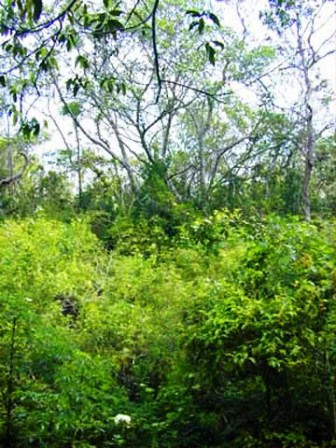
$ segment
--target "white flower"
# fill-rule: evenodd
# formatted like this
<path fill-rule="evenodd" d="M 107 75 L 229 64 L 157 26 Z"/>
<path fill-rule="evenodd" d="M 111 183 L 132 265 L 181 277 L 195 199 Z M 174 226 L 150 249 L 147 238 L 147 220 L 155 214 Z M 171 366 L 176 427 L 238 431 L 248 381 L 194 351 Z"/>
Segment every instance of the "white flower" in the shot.
<path fill-rule="evenodd" d="M 129 426 L 131 423 L 131 417 L 128 415 L 122 414 L 118 414 L 113 418 L 116 425 L 117 424 L 126 424 L 124 425 Z"/>

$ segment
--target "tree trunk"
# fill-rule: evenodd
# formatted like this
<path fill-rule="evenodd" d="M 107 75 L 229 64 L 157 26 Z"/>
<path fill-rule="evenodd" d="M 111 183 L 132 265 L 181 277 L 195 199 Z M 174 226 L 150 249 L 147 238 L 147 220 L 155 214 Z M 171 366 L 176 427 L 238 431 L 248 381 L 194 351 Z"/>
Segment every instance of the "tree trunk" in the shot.
<path fill-rule="evenodd" d="M 310 186 L 313 168 L 314 150 L 314 140 L 312 122 L 312 110 L 308 103 L 307 108 L 309 111 L 307 114 L 307 126 L 305 140 L 306 140 L 305 155 L 305 166 L 303 187 L 302 194 L 302 201 L 303 209 L 306 221 L 310 222 L 311 218 L 311 213 L 310 190 Z"/>
<path fill-rule="evenodd" d="M 306 221 L 310 222 L 311 216 L 310 187 L 313 169 L 314 157 L 314 140 L 313 117 L 313 110 L 310 104 L 311 100 L 312 90 L 309 75 L 309 63 L 305 53 L 306 51 L 303 46 L 301 25 L 299 13 L 296 17 L 296 26 L 297 38 L 298 52 L 300 59 L 300 69 L 303 73 L 305 93 L 304 98 L 305 115 L 304 120 L 303 151 L 305 164 L 304 177 L 302 191 L 302 206 Z"/>
<path fill-rule="evenodd" d="M 78 182 L 78 203 L 79 209 L 81 209 L 83 204 L 83 186 L 82 188 L 83 180 L 82 166 L 81 157 L 81 151 L 79 135 L 78 128 L 76 123 L 74 123 L 75 132 L 76 138 L 77 152 L 76 156 L 77 160 L 76 167 Z"/>

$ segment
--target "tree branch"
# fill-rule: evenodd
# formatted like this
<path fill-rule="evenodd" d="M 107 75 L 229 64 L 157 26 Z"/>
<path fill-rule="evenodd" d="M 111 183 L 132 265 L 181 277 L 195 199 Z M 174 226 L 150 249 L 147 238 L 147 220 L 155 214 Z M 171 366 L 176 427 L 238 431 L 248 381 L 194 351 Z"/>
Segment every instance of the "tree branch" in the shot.
<path fill-rule="evenodd" d="M 152 40 L 154 59 L 155 70 L 158 84 L 158 90 L 156 98 L 156 102 L 160 101 L 159 100 L 162 86 L 162 82 L 160 73 L 159 60 L 159 56 L 157 47 L 156 28 L 156 14 L 158 9 L 159 3 L 160 0 L 155 0 L 152 12 Z"/>
<path fill-rule="evenodd" d="M 24 152 L 20 152 L 19 155 L 21 155 L 24 159 L 24 164 L 23 166 L 16 174 L 0 179 L 0 187 L 2 186 L 6 186 L 13 183 L 14 182 L 20 178 L 21 178 L 24 172 L 28 166 L 29 162 L 28 156 Z"/>

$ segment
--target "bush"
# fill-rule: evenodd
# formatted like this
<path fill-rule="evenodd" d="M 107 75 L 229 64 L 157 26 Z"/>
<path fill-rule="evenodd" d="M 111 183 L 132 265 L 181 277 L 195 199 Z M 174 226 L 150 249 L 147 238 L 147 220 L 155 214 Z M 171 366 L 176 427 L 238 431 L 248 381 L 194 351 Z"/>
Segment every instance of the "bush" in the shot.
<path fill-rule="evenodd" d="M 79 220 L 66 224 L 41 218 L 19 222 L 7 221 L 0 228 L 0 289 L 1 297 L 0 352 L 0 384 L 3 391 L 0 406 L 0 439 L 3 446 L 14 447 L 140 447 L 252 447 L 311 448 L 324 445 L 330 446 L 335 429 L 334 393 L 336 356 L 334 331 L 336 320 L 335 299 L 336 275 L 334 255 L 335 237 L 333 224 L 313 225 L 271 217 L 264 221 L 244 221 L 241 216 L 218 212 L 209 218 L 198 218 L 179 230 L 172 242 L 150 248 L 150 235 L 143 235 L 148 244 L 136 239 L 126 245 L 119 239 L 119 249 L 105 252 L 87 224 Z M 138 232 L 127 224 L 129 232 Z"/>

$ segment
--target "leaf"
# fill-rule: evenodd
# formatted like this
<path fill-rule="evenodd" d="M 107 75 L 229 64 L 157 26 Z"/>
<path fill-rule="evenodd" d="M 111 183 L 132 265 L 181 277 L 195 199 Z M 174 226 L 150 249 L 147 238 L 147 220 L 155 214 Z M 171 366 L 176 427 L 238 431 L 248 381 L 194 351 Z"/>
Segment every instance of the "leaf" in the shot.
<path fill-rule="evenodd" d="M 42 0 L 33 0 L 34 11 L 33 16 L 34 21 L 38 21 L 40 17 L 42 12 L 43 6 Z"/>
<path fill-rule="evenodd" d="M 208 57 L 209 62 L 213 65 L 215 65 L 215 58 L 216 52 L 214 48 L 208 43 L 206 43 L 205 46 Z"/>
<path fill-rule="evenodd" d="M 74 101 L 69 103 L 62 107 L 61 112 L 62 115 L 68 115 L 77 117 L 80 115 L 81 111 L 81 106 L 79 102 L 78 101 Z"/>
<path fill-rule="evenodd" d="M 3 87 L 7 86 L 6 85 L 6 79 L 4 75 L 1 75 L 0 78 L 0 85 Z"/>
<path fill-rule="evenodd" d="M 38 121 L 34 119 L 34 122 L 32 122 L 31 127 L 31 131 L 33 135 L 33 136 L 37 137 L 39 135 L 40 131 L 40 125 Z"/>
<path fill-rule="evenodd" d="M 118 9 L 110 11 L 109 10 L 109 14 L 113 16 L 117 17 L 123 14 L 123 11 L 121 10 L 116 10 Z"/>
<path fill-rule="evenodd" d="M 112 32 L 118 30 L 123 30 L 124 28 L 123 24 L 120 22 L 114 19 L 107 21 L 107 26 L 109 30 L 110 31 Z"/>
<path fill-rule="evenodd" d="M 126 95 L 126 86 L 124 82 L 122 82 L 116 85 L 116 89 L 117 93 L 123 93 L 121 94 Z"/>
<path fill-rule="evenodd" d="M 208 16 L 209 19 L 219 27 L 221 27 L 220 21 L 219 20 L 217 16 L 213 13 L 209 13 Z"/>
<path fill-rule="evenodd" d="M 80 87 L 79 83 L 74 83 L 73 88 L 73 93 L 74 97 L 76 97 Z"/>
<path fill-rule="evenodd" d="M 201 17 L 202 15 L 199 11 L 195 10 L 187 10 L 186 13 L 187 15 L 191 15 L 193 17 Z"/>
<path fill-rule="evenodd" d="M 111 77 L 107 77 L 109 78 L 103 78 L 100 82 L 100 87 L 107 90 L 110 93 L 112 93 L 114 89 L 116 81 L 115 78 Z"/>
<path fill-rule="evenodd" d="M 24 11 L 23 5 L 21 0 L 17 0 L 17 5 L 20 12 L 20 15 L 22 18 Z"/>
<path fill-rule="evenodd" d="M 70 52 L 75 46 L 75 37 L 73 35 L 69 35 L 67 39 L 66 40 L 66 47 L 68 52 Z"/>
<path fill-rule="evenodd" d="M 75 62 L 75 66 L 79 65 L 83 70 L 88 69 L 90 66 L 90 64 L 88 60 L 85 56 L 81 55 L 78 55 Z"/>
<path fill-rule="evenodd" d="M 13 120 L 13 125 L 15 126 L 18 122 L 19 117 L 19 113 L 15 106 L 16 105 L 12 105 L 10 109 L 9 110 L 9 116 L 11 116 L 12 114 Z"/>
<path fill-rule="evenodd" d="M 10 92 L 13 98 L 13 101 L 16 102 L 17 100 L 18 89 L 17 86 L 13 85 L 10 90 Z"/>
<path fill-rule="evenodd" d="M 222 49 L 226 48 L 225 47 L 223 43 L 219 41 L 215 40 L 211 42 L 216 46 L 221 48 Z"/>
<path fill-rule="evenodd" d="M 20 131 L 24 137 L 30 139 L 31 136 L 37 137 L 39 135 L 40 131 L 40 125 L 39 121 L 35 118 L 31 119 L 33 120 L 28 121 L 26 120 L 21 124 Z"/>
<path fill-rule="evenodd" d="M 205 26 L 205 22 L 203 18 L 201 19 L 200 19 L 198 27 L 199 34 L 201 34 L 203 31 Z"/>
<path fill-rule="evenodd" d="M 199 25 L 199 21 L 194 21 L 190 24 L 189 28 L 189 32 L 190 31 Z"/>

